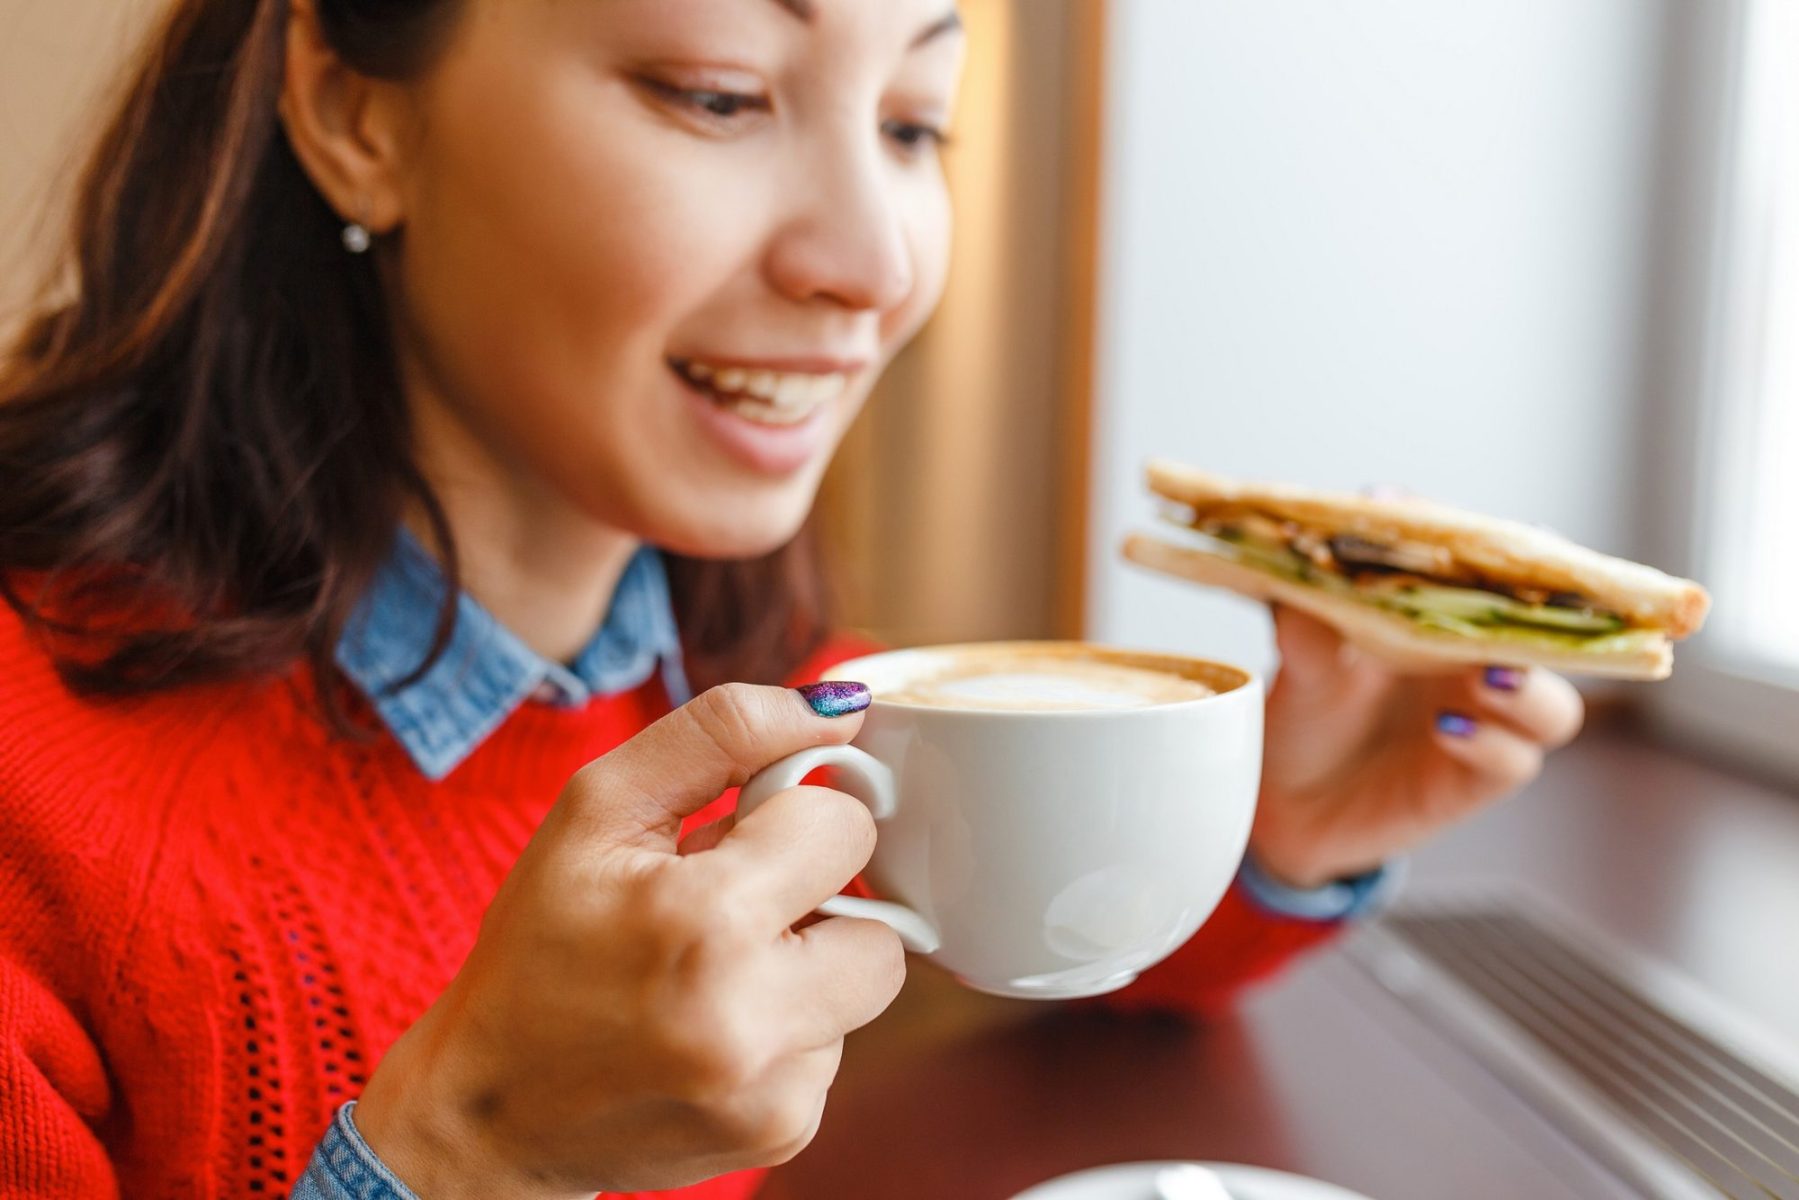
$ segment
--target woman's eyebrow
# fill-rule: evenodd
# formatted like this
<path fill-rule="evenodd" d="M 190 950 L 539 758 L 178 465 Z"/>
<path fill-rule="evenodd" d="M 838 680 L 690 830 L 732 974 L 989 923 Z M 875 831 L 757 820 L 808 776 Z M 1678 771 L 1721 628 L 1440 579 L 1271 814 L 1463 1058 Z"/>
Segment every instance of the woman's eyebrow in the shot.
<path fill-rule="evenodd" d="M 814 10 L 811 0 L 773 0 L 803 22 L 809 22 L 814 14 Z"/>
<path fill-rule="evenodd" d="M 962 29 L 962 22 L 959 10 L 953 7 L 948 12 L 924 29 L 910 44 L 910 48 L 916 49 L 938 37 Z"/>
<path fill-rule="evenodd" d="M 910 44 L 910 48 L 915 49 L 942 35 L 963 28 L 959 11 L 953 7 L 947 13 L 925 28 Z M 803 22 L 810 22 L 815 12 L 813 0 L 772 0 L 777 4 Z"/>

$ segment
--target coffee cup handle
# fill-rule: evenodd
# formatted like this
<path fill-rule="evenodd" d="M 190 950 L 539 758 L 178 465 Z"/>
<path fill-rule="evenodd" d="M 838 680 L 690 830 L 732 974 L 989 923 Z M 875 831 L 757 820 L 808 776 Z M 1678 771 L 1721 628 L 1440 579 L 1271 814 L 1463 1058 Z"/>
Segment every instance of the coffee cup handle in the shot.
<path fill-rule="evenodd" d="M 797 786 L 806 775 L 824 766 L 838 772 L 844 790 L 867 806 L 877 822 L 892 817 L 898 806 L 892 770 L 866 752 L 849 745 L 828 745 L 797 752 L 763 769 L 741 788 L 735 813 L 740 820 L 778 792 Z M 908 951 L 924 954 L 934 953 L 941 945 L 940 935 L 922 916 L 909 907 L 897 903 L 839 895 L 819 904 L 817 911 L 824 914 L 878 920 L 895 931 Z"/>

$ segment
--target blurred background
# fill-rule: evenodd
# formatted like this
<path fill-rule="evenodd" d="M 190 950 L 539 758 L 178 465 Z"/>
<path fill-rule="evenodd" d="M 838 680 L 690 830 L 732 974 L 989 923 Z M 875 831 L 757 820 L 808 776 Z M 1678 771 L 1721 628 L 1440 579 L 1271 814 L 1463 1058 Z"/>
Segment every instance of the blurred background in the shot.
<path fill-rule="evenodd" d="M 1595 695 L 1641 705 L 1662 736 L 1789 779 L 1799 778 L 1799 628 L 1786 615 L 1799 586 L 1797 338 L 1799 289 L 1799 29 L 1789 0 L 1459 0 L 963 0 L 971 31 L 970 84 L 951 161 L 961 239 L 949 298 L 843 456 L 835 517 L 856 619 L 898 642 L 1054 634 L 1212 654 L 1266 668 L 1274 659 L 1266 614 L 1256 605 L 1143 574 L 1118 561 L 1119 539 L 1154 516 L 1139 480 L 1145 459 L 1165 455 L 1225 473 L 1347 488 L 1384 484 L 1548 526 L 1595 547 L 1703 580 L 1718 600 L 1708 632 L 1682 650 L 1672 684 Z"/>
<path fill-rule="evenodd" d="M 1799 1059 L 1799 969 L 1778 934 L 1799 922 L 1799 420 L 1799 0 L 962 0 L 970 68 L 948 155 L 959 239 L 943 310 L 893 367 L 834 465 L 819 512 L 846 620 L 893 644 L 1051 635 L 1200 653 L 1267 670 L 1275 663 L 1266 615 L 1257 605 L 1139 573 L 1118 560 L 1121 536 L 1154 520 L 1139 477 L 1148 457 L 1167 456 L 1223 473 L 1350 489 L 1381 483 L 1538 524 L 1709 585 L 1716 608 L 1665 684 L 1592 690 L 1594 727 L 1525 790 L 1417 850 L 1402 906 L 1201 1030 L 1053 1017 L 1008 1031 L 975 994 L 932 978 L 851 1044 L 823 1134 L 771 1197 L 1002 1195 L 1065 1170 L 1134 1156 L 1252 1161 L 1318 1175 L 1395 1200 L 1701 1196 L 1712 1190 L 1630 1188 L 1617 1181 L 1700 1163 L 1723 1195 L 1799 1197 L 1799 1066 L 1766 1124 L 1727 1088 Z M 0 325 L 17 312 L 48 259 L 62 196 L 112 69 L 165 0 L 0 0 Z M 1653 960 L 1599 953 L 1594 930 Z M 1725 1063 L 1700 1090 L 1687 1063 Z"/>
<path fill-rule="evenodd" d="M 1274 656 L 1260 607 L 1143 574 L 1118 561 L 1119 538 L 1153 516 L 1139 480 L 1144 460 L 1162 454 L 1221 472 L 1351 488 L 1382 483 L 1551 527 L 1592 546 L 1703 580 L 1718 600 L 1708 632 L 1684 649 L 1672 684 L 1611 695 L 1644 705 L 1663 736 L 1799 779 L 1799 628 L 1786 615 L 1799 587 L 1797 336 L 1799 291 L 1799 23 L 1789 0 L 1459 0 L 964 0 L 971 31 L 970 84 L 951 161 L 961 239 L 949 298 L 843 456 L 832 508 L 855 619 L 897 642 L 1055 634 L 1213 654 L 1266 668 Z"/>
<path fill-rule="evenodd" d="M 1703 579 L 1719 598 L 1711 629 L 1681 656 L 1677 680 L 1651 692 L 1664 729 L 1765 767 L 1799 772 L 1788 729 L 1799 728 L 1799 627 L 1784 617 L 1799 576 L 1792 551 L 1799 484 L 1785 465 L 1799 445 L 1793 365 L 1773 331 L 1799 321 L 1799 182 L 1791 174 L 1795 31 L 1783 0 L 1360 0 L 962 0 L 972 59 L 949 164 L 959 217 L 954 272 L 942 313 L 894 368 L 836 464 L 821 512 L 848 621 L 894 643 L 1069 635 L 1272 663 L 1266 618 L 1256 606 L 1146 576 L 1117 561 L 1118 539 L 1153 516 L 1138 480 L 1144 459 L 1161 454 L 1227 473 L 1344 487 L 1383 483 L 1553 527 L 1591 545 Z M 15 310 L 49 243 L 56 203 L 105 80 L 159 0 L 0 0 L 0 312 Z"/>

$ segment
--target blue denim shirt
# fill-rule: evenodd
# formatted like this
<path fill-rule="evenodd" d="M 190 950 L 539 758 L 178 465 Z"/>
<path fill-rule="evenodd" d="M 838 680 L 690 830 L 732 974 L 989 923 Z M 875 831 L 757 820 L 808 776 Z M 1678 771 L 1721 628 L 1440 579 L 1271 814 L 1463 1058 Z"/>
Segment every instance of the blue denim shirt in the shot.
<path fill-rule="evenodd" d="M 392 686 L 418 669 L 432 644 L 446 583 L 436 561 L 403 529 L 393 552 L 347 624 L 335 660 L 428 779 L 442 780 L 527 700 L 577 708 L 593 697 L 634 689 L 659 670 L 672 704 L 680 705 L 691 698 L 660 552 L 646 545 L 638 550 L 621 576 L 603 625 L 567 667 L 541 658 L 464 591 L 458 596 L 455 626 L 445 652 L 422 678 L 398 691 Z"/>
<path fill-rule="evenodd" d="M 530 701 L 577 707 L 593 697 L 635 688 L 659 671 L 670 700 L 678 705 L 692 698 L 681 660 L 678 633 L 660 553 L 642 547 L 626 567 L 602 626 L 573 662 L 564 667 L 541 658 L 465 592 L 457 598 L 456 622 L 445 654 L 418 680 L 398 690 L 392 686 L 416 670 L 431 646 L 446 582 L 433 558 L 403 530 L 393 553 L 348 624 L 335 654 L 338 663 L 427 779 L 444 779 L 521 705 Z M 362 1140 L 354 1125 L 354 1100 L 341 1107 L 291 1195 L 295 1200 L 418 1200 Z M 1292 919 L 1332 921 L 1356 917 L 1380 905 L 1391 891 L 1396 873 L 1384 869 L 1309 892 L 1286 888 L 1246 863 L 1238 878 L 1247 895 L 1266 911 Z"/>
<path fill-rule="evenodd" d="M 357 1131 L 351 1116 L 356 1102 L 350 1101 L 341 1107 L 291 1194 L 291 1200 L 418 1200 L 417 1196 L 386 1167 L 366 1144 Z"/>

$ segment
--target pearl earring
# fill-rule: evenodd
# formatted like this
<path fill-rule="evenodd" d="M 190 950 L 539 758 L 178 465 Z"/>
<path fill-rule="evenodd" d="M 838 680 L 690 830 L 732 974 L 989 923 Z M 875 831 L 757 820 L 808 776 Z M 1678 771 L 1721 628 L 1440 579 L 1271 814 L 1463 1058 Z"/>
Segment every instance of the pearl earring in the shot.
<path fill-rule="evenodd" d="M 342 230 L 342 240 L 345 250 L 354 255 L 361 255 L 366 253 L 372 245 L 372 234 L 367 226 L 368 216 L 368 205 L 366 201 L 362 205 L 362 216 L 361 220 L 348 223 Z"/>

